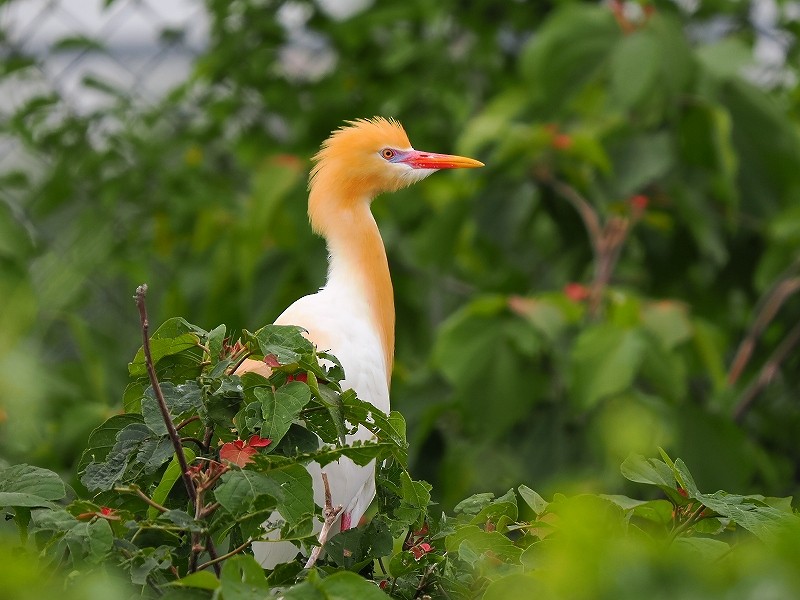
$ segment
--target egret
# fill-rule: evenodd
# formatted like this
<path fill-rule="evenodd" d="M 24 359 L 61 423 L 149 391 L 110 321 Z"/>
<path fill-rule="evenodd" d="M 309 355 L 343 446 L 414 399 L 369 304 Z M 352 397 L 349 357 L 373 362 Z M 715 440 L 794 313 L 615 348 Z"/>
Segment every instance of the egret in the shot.
<path fill-rule="evenodd" d="M 395 120 L 376 117 L 351 121 L 331 134 L 315 157 L 309 181 L 308 215 L 312 229 L 325 239 L 329 255 L 329 266 L 326 284 L 317 292 L 297 300 L 276 319 L 275 324 L 301 326 L 319 350 L 329 351 L 339 359 L 345 372 L 342 389 L 352 388 L 360 398 L 388 414 L 390 405 L 389 392 L 394 351 L 395 315 L 392 284 L 384 245 L 370 207 L 373 199 L 381 193 L 399 190 L 423 179 L 440 169 L 483 167 L 482 162 L 466 157 L 418 151 L 413 148 L 402 126 Z M 358 466 L 346 457 L 325 466 L 333 506 L 343 506 L 338 529 L 345 530 L 357 525 L 375 495 L 375 465 Z M 292 559 L 299 550 L 289 542 L 260 542 L 252 544 L 256 558 L 266 569 Z M 324 491 L 319 464 L 311 463 L 308 468 L 314 482 L 315 502 L 322 507 Z M 237 372 L 254 371 L 269 374 L 263 362 L 247 360 Z M 347 443 L 369 439 L 371 434 L 363 427 L 347 439 Z"/>

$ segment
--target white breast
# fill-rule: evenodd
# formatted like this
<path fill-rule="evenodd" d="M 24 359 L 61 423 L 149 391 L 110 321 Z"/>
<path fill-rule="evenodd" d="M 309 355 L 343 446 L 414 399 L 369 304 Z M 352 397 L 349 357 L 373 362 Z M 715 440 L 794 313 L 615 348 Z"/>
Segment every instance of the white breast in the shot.
<path fill-rule="evenodd" d="M 347 289 L 328 286 L 315 294 L 304 297 L 294 303 L 276 319 L 275 324 L 301 326 L 309 332 L 308 336 L 317 346 L 318 350 L 330 352 L 338 358 L 344 367 L 346 379 L 341 383 L 343 389 L 353 388 L 361 400 L 369 402 L 385 413 L 389 413 L 389 394 L 384 353 L 377 333 L 362 299 Z M 343 458 L 325 466 L 324 470 L 328 476 L 334 506 L 343 505 L 343 514 L 348 514 L 353 526 L 357 525 L 375 494 L 374 462 L 360 467 L 349 459 Z M 255 558 L 267 569 L 294 557 L 299 549 L 289 542 L 253 543 Z M 315 503 L 324 507 L 324 493 L 320 466 L 311 462 L 308 469 L 313 478 Z M 363 426 L 353 435 L 348 437 L 347 442 L 370 439 L 371 435 Z"/>

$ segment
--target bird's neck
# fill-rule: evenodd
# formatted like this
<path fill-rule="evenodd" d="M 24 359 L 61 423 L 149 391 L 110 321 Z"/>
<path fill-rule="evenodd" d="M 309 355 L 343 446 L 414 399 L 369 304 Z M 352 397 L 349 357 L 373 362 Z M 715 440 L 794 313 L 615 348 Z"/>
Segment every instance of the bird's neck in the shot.
<path fill-rule="evenodd" d="M 309 209 L 313 227 L 326 238 L 330 259 L 326 289 L 335 293 L 340 291 L 348 295 L 355 294 L 353 308 L 358 311 L 365 310 L 377 332 L 384 352 L 387 382 L 390 378 L 394 354 L 395 314 L 392 284 L 385 250 L 378 227 L 370 210 L 369 198 L 358 199 L 322 197 L 320 191 L 311 190 Z"/>

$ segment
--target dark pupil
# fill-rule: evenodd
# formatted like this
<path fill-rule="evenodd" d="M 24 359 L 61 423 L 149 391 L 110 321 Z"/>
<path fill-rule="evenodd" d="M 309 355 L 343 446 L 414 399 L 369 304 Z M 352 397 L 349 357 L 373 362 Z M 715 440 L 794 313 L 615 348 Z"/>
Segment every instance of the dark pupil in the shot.
<path fill-rule="evenodd" d="M 384 156 L 388 158 L 390 158 L 393 156 L 393 152 L 390 150 L 385 150 L 384 152 Z"/>

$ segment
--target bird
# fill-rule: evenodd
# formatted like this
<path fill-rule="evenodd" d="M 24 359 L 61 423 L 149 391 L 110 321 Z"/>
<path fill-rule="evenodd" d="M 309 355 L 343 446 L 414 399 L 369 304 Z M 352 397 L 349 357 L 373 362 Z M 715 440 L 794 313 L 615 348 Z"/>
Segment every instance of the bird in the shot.
<path fill-rule="evenodd" d="M 296 300 L 275 320 L 275 324 L 300 326 L 317 348 L 331 353 L 339 359 L 345 371 L 342 389 L 352 388 L 360 398 L 388 415 L 390 408 L 389 392 L 394 355 L 395 317 L 393 290 L 386 251 L 376 222 L 371 211 L 371 202 L 382 193 L 396 191 L 418 182 L 439 170 L 483 167 L 483 163 L 472 158 L 414 150 L 402 125 L 395 119 L 374 117 L 347 121 L 327 138 L 316 155 L 309 179 L 308 215 L 312 230 L 324 238 L 328 252 L 328 269 L 326 283 L 319 291 Z M 356 526 L 375 496 L 375 464 L 360 466 L 345 457 L 325 466 L 333 506 L 344 507 L 331 533 Z M 271 568 L 296 556 L 299 549 L 290 542 L 267 541 L 253 543 L 254 556 L 264 568 Z M 313 480 L 315 502 L 323 507 L 324 488 L 319 464 L 311 463 L 308 468 Z M 269 371 L 263 362 L 247 359 L 236 373 L 253 371 L 268 375 Z M 370 439 L 371 435 L 363 426 L 355 434 L 347 436 L 346 443 Z"/>

